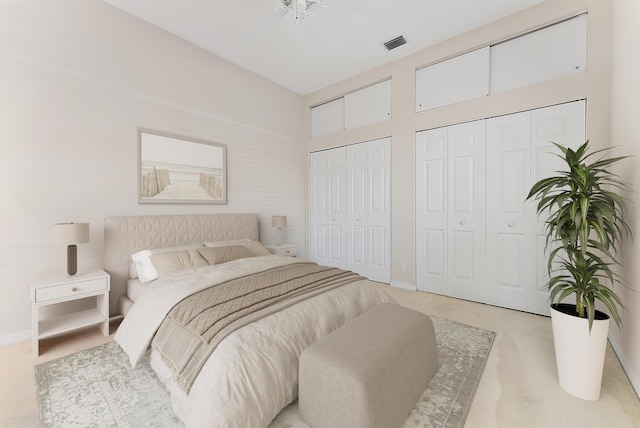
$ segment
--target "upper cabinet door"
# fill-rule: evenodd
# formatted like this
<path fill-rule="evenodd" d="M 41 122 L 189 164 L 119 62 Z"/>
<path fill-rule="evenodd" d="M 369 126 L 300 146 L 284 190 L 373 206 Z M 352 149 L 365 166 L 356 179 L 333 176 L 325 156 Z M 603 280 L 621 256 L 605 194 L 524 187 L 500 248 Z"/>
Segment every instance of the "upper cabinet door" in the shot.
<path fill-rule="evenodd" d="M 391 80 L 388 80 L 346 95 L 344 96 L 345 113 L 345 129 L 351 129 L 377 122 L 390 119 L 391 115 Z"/>
<path fill-rule="evenodd" d="M 311 137 L 316 137 L 327 134 L 342 131 L 344 131 L 344 98 L 340 98 L 311 108 Z"/>
<path fill-rule="evenodd" d="M 586 71 L 587 49 L 587 14 L 579 16 L 496 45 L 491 47 L 491 62 L 490 85 L 491 94 L 584 72 Z"/>
<path fill-rule="evenodd" d="M 422 111 L 438 107 L 488 95 L 489 91 L 489 66 L 490 62 L 489 55 L 490 47 L 485 47 L 421 69 L 416 71 L 416 112 Z"/>

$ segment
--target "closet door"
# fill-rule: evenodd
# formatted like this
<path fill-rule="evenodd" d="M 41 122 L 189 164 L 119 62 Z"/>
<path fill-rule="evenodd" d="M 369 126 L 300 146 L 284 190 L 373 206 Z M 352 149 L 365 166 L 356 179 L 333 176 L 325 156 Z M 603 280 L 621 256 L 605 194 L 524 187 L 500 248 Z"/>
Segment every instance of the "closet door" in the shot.
<path fill-rule="evenodd" d="M 369 261 L 368 270 L 368 277 L 373 280 L 387 283 L 391 282 L 391 259 L 390 255 L 391 243 L 391 138 L 385 138 L 368 143 L 368 205 L 368 248 L 367 253 Z"/>
<path fill-rule="evenodd" d="M 350 145 L 346 148 L 347 168 L 347 234 L 347 269 L 368 277 L 368 265 L 369 261 L 368 252 L 369 245 L 368 232 L 368 161 L 367 163 L 368 153 L 367 143 Z"/>
<path fill-rule="evenodd" d="M 448 295 L 447 256 L 447 238 L 448 188 L 447 165 L 448 132 L 446 127 L 418 132 L 416 136 L 416 283 L 418 290 L 440 294 Z"/>
<path fill-rule="evenodd" d="M 384 282 L 390 282 L 390 138 L 364 143 L 347 146 L 346 150 L 347 164 L 347 269 L 354 271 L 373 280 Z"/>
<path fill-rule="evenodd" d="M 345 148 L 339 148 L 320 152 L 312 153 L 310 158 L 311 162 L 310 173 L 311 198 L 310 215 L 310 259 L 322 265 L 346 268 L 346 196 L 345 192 L 346 180 Z"/>
<path fill-rule="evenodd" d="M 485 121 L 478 121 L 448 127 L 448 215 L 447 238 L 448 242 L 447 263 L 449 290 L 451 296 L 478 301 L 485 301 L 485 190 Z"/>
<path fill-rule="evenodd" d="M 449 127 L 419 132 L 416 137 L 416 244 L 417 288 L 421 290 L 479 301 L 485 301 L 484 269 L 484 149 L 485 137 L 484 120 Z"/>
<path fill-rule="evenodd" d="M 531 167 L 532 185 L 541 179 L 555 175 L 563 168 L 563 161 L 556 156 L 559 152 L 552 142 L 575 149 L 586 141 L 586 101 L 579 101 L 533 110 L 531 114 Z M 544 216 L 536 216 L 536 201 L 530 202 L 532 239 L 531 245 L 533 274 L 530 292 L 530 311 L 535 313 L 549 315 L 548 293 L 545 286 L 548 280 L 547 267 L 548 254 L 553 248 L 545 249 L 546 243 L 546 235 L 544 231 Z"/>
<path fill-rule="evenodd" d="M 523 112 L 487 120 L 487 219 L 486 223 L 487 283 L 487 303 L 528 311 L 528 297 L 531 276 L 530 261 L 530 220 L 531 212 L 524 202 L 530 188 L 530 112 Z"/>

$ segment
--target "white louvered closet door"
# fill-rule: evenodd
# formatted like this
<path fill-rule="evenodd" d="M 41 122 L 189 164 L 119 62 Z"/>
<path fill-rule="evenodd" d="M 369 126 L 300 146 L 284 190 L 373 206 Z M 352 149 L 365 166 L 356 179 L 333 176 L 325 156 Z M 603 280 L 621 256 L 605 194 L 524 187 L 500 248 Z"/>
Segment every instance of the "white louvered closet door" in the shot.
<path fill-rule="evenodd" d="M 310 158 L 310 255 L 310 260 L 323 265 L 342 268 L 346 268 L 346 196 L 345 192 L 346 180 L 345 148 L 339 148 L 320 152 L 311 153 Z"/>
<path fill-rule="evenodd" d="M 417 289 L 484 302 L 485 291 L 484 278 L 485 273 L 484 246 L 484 151 L 485 137 L 484 120 L 420 132 L 416 136 L 416 171 Z"/>

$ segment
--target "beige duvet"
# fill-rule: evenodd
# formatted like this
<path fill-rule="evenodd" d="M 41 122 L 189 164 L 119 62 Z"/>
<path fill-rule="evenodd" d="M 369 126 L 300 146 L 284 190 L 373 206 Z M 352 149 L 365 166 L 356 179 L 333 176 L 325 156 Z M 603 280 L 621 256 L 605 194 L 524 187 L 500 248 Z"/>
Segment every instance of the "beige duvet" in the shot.
<path fill-rule="evenodd" d="M 171 371 L 154 351 L 151 356 L 151 365 L 170 390 L 174 411 L 188 427 L 217 427 L 231 428 L 266 427 L 279 412 L 297 397 L 298 361 L 301 352 L 311 344 L 365 311 L 381 303 L 394 301 L 368 280 L 361 280 L 310 298 L 238 329 L 222 340 L 206 362 L 188 394 L 182 391 L 171 377 Z M 220 265 L 210 266 L 192 271 L 184 271 L 156 280 L 146 293 L 138 300 L 122 323 L 116 334 L 116 340 L 129 356 L 134 366 L 147 350 L 155 332 L 165 316 L 177 302 L 199 290 L 234 278 L 272 268 L 298 262 L 294 257 L 264 256 L 237 260 Z"/>

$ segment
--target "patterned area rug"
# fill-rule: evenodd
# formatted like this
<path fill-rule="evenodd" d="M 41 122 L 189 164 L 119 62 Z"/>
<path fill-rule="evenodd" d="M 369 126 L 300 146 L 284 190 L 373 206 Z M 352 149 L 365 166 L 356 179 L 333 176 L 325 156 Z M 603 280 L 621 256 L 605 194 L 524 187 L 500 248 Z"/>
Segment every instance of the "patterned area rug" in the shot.
<path fill-rule="evenodd" d="M 35 375 L 40 422 L 42 427 L 118 427 L 122 428 L 149 427 L 183 427 L 181 421 L 172 413 L 169 394 L 151 369 L 147 358 L 132 370 L 126 356 L 114 341 L 100 346 L 35 366 Z M 436 332 L 440 367 L 410 414 L 403 427 L 441 427 L 454 428 L 463 426 L 495 336 L 494 332 L 438 318 L 432 317 Z M 309 428 L 297 413 L 297 403 L 293 403 L 281 412 L 271 424 L 269 428 Z"/>

